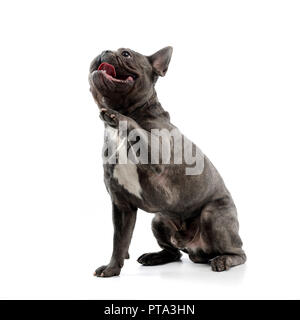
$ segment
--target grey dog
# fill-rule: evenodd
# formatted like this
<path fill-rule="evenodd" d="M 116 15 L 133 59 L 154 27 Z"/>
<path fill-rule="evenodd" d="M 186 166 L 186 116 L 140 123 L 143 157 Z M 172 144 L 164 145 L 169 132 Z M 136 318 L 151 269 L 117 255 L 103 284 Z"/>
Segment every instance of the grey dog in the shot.
<path fill-rule="evenodd" d="M 187 174 L 187 169 L 191 169 L 191 163 L 185 159 L 180 163 L 175 163 L 175 153 L 172 149 L 169 163 L 162 163 L 163 152 L 158 152 L 159 163 L 143 162 L 137 150 L 135 155 L 139 160 L 126 163 L 104 163 L 104 182 L 111 197 L 114 231 L 112 256 L 109 263 L 96 269 L 94 276 L 107 277 L 119 275 L 125 259 L 129 258 L 128 251 L 134 228 L 138 208 L 154 214 L 152 229 L 162 251 L 142 254 L 137 261 L 146 267 L 181 260 L 181 251 L 188 254 L 190 259 L 196 263 L 210 263 L 212 271 L 223 271 L 245 262 L 246 258 L 238 231 L 239 227 L 235 204 L 220 175 L 207 157 L 199 152 L 199 159 L 198 173 Z M 155 87 L 158 78 L 166 75 L 171 58 L 173 47 L 165 47 L 149 57 L 128 49 L 121 48 L 116 51 L 104 51 L 91 62 L 89 76 L 90 90 L 100 110 L 100 117 L 105 123 L 105 141 L 117 149 L 125 142 L 127 152 L 133 148 L 133 142 L 127 135 L 131 130 L 139 129 L 141 133 L 136 139 L 140 147 L 144 145 L 150 153 L 163 145 L 161 136 L 154 149 L 154 129 L 180 132 L 170 121 L 169 113 L 164 110 L 158 100 Z M 120 123 L 126 123 L 126 129 L 120 132 Z M 192 144 L 193 155 L 200 150 Z M 174 137 L 170 136 L 169 141 L 172 147 L 174 144 Z"/>

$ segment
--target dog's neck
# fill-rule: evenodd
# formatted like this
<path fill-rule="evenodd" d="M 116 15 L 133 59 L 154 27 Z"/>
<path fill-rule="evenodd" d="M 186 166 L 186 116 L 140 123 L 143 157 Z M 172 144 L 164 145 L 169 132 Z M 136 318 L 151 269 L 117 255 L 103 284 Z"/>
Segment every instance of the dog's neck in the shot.
<path fill-rule="evenodd" d="M 170 118 L 169 113 L 164 110 L 159 101 L 155 89 L 149 95 L 142 99 L 134 103 L 121 105 L 117 110 L 120 113 L 131 118 L 140 124 L 149 121 L 154 121 L 158 119 L 169 122 Z"/>
<path fill-rule="evenodd" d="M 170 118 L 169 113 L 164 110 L 159 101 L 155 92 L 153 96 L 148 100 L 141 103 L 135 104 L 131 106 L 125 110 L 124 115 L 128 116 L 134 120 L 146 129 L 149 124 L 151 128 L 154 124 L 154 127 L 159 129 L 160 126 L 159 123 L 170 123 Z"/>
<path fill-rule="evenodd" d="M 160 104 L 157 97 L 156 91 L 155 90 L 148 95 L 148 96 L 143 99 L 132 104 L 124 108 L 121 112 L 123 114 L 130 117 L 134 114 L 139 112 L 144 111 L 148 109 L 153 106 L 160 105 Z"/>

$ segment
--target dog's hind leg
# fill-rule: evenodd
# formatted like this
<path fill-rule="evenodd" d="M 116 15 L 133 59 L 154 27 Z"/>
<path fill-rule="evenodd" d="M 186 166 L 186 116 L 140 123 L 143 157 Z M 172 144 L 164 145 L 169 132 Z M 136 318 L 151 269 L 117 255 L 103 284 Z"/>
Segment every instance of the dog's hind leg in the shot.
<path fill-rule="evenodd" d="M 214 254 L 214 258 L 210 260 L 210 263 L 213 271 L 225 271 L 232 267 L 245 263 L 246 259 L 246 256 L 242 248 L 242 242 L 238 233 L 239 226 L 238 223 L 236 209 L 231 199 L 226 198 L 211 202 L 204 208 L 201 214 L 201 232 L 203 237 L 208 244 Z"/>
<path fill-rule="evenodd" d="M 150 266 L 163 264 L 171 262 L 180 260 L 181 254 L 179 250 L 175 247 L 173 245 L 170 240 L 172 233 L 176 230 L 174 226 L 170 223 L 169 223 L 168 219 L 164 218 L 159 214 L 156 214 L 152 222 L 152 230 L 156 238 L 159 245 L 163 250 L 156 252 L 150 253 L 146 253 L 140 256 L 137 261 L 142 264 L 146 266 Z"/>

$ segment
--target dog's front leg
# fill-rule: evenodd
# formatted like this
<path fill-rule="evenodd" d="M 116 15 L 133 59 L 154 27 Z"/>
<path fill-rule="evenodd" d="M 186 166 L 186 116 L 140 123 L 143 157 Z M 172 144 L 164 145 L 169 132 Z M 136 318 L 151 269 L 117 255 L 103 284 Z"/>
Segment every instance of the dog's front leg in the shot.
<path fill-rule="evenodd" d="M 124 263 L 124 259 L 128 257 L 128 250 L 132 236 L 135 224 L 136 218 L 137 208 L 134 208 L 128 204 L 122 205 L 113 203 L 112 213 L 114 229 L 113 244 L 113 250 L 111 259 L 108 265 L 101 266 L 95 271 L 94 275 L 100 277 L 108 277 L 115 276 L 119 275 Z"/>

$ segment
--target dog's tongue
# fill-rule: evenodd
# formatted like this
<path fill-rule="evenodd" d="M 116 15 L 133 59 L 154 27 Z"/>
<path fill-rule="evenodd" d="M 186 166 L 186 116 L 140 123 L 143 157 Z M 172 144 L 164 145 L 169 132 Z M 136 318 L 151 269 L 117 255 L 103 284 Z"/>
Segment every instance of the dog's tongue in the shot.
<path fill-rule="evenodd" d="M 99 70 L 107 71 L 106 72 L 107 74 L 113 77 L 116 77 L 116 72 L 114 66 L 113 66 L 110 64 L 103 62 L 105 63 L 101 63 L 98 69 Z"/>

